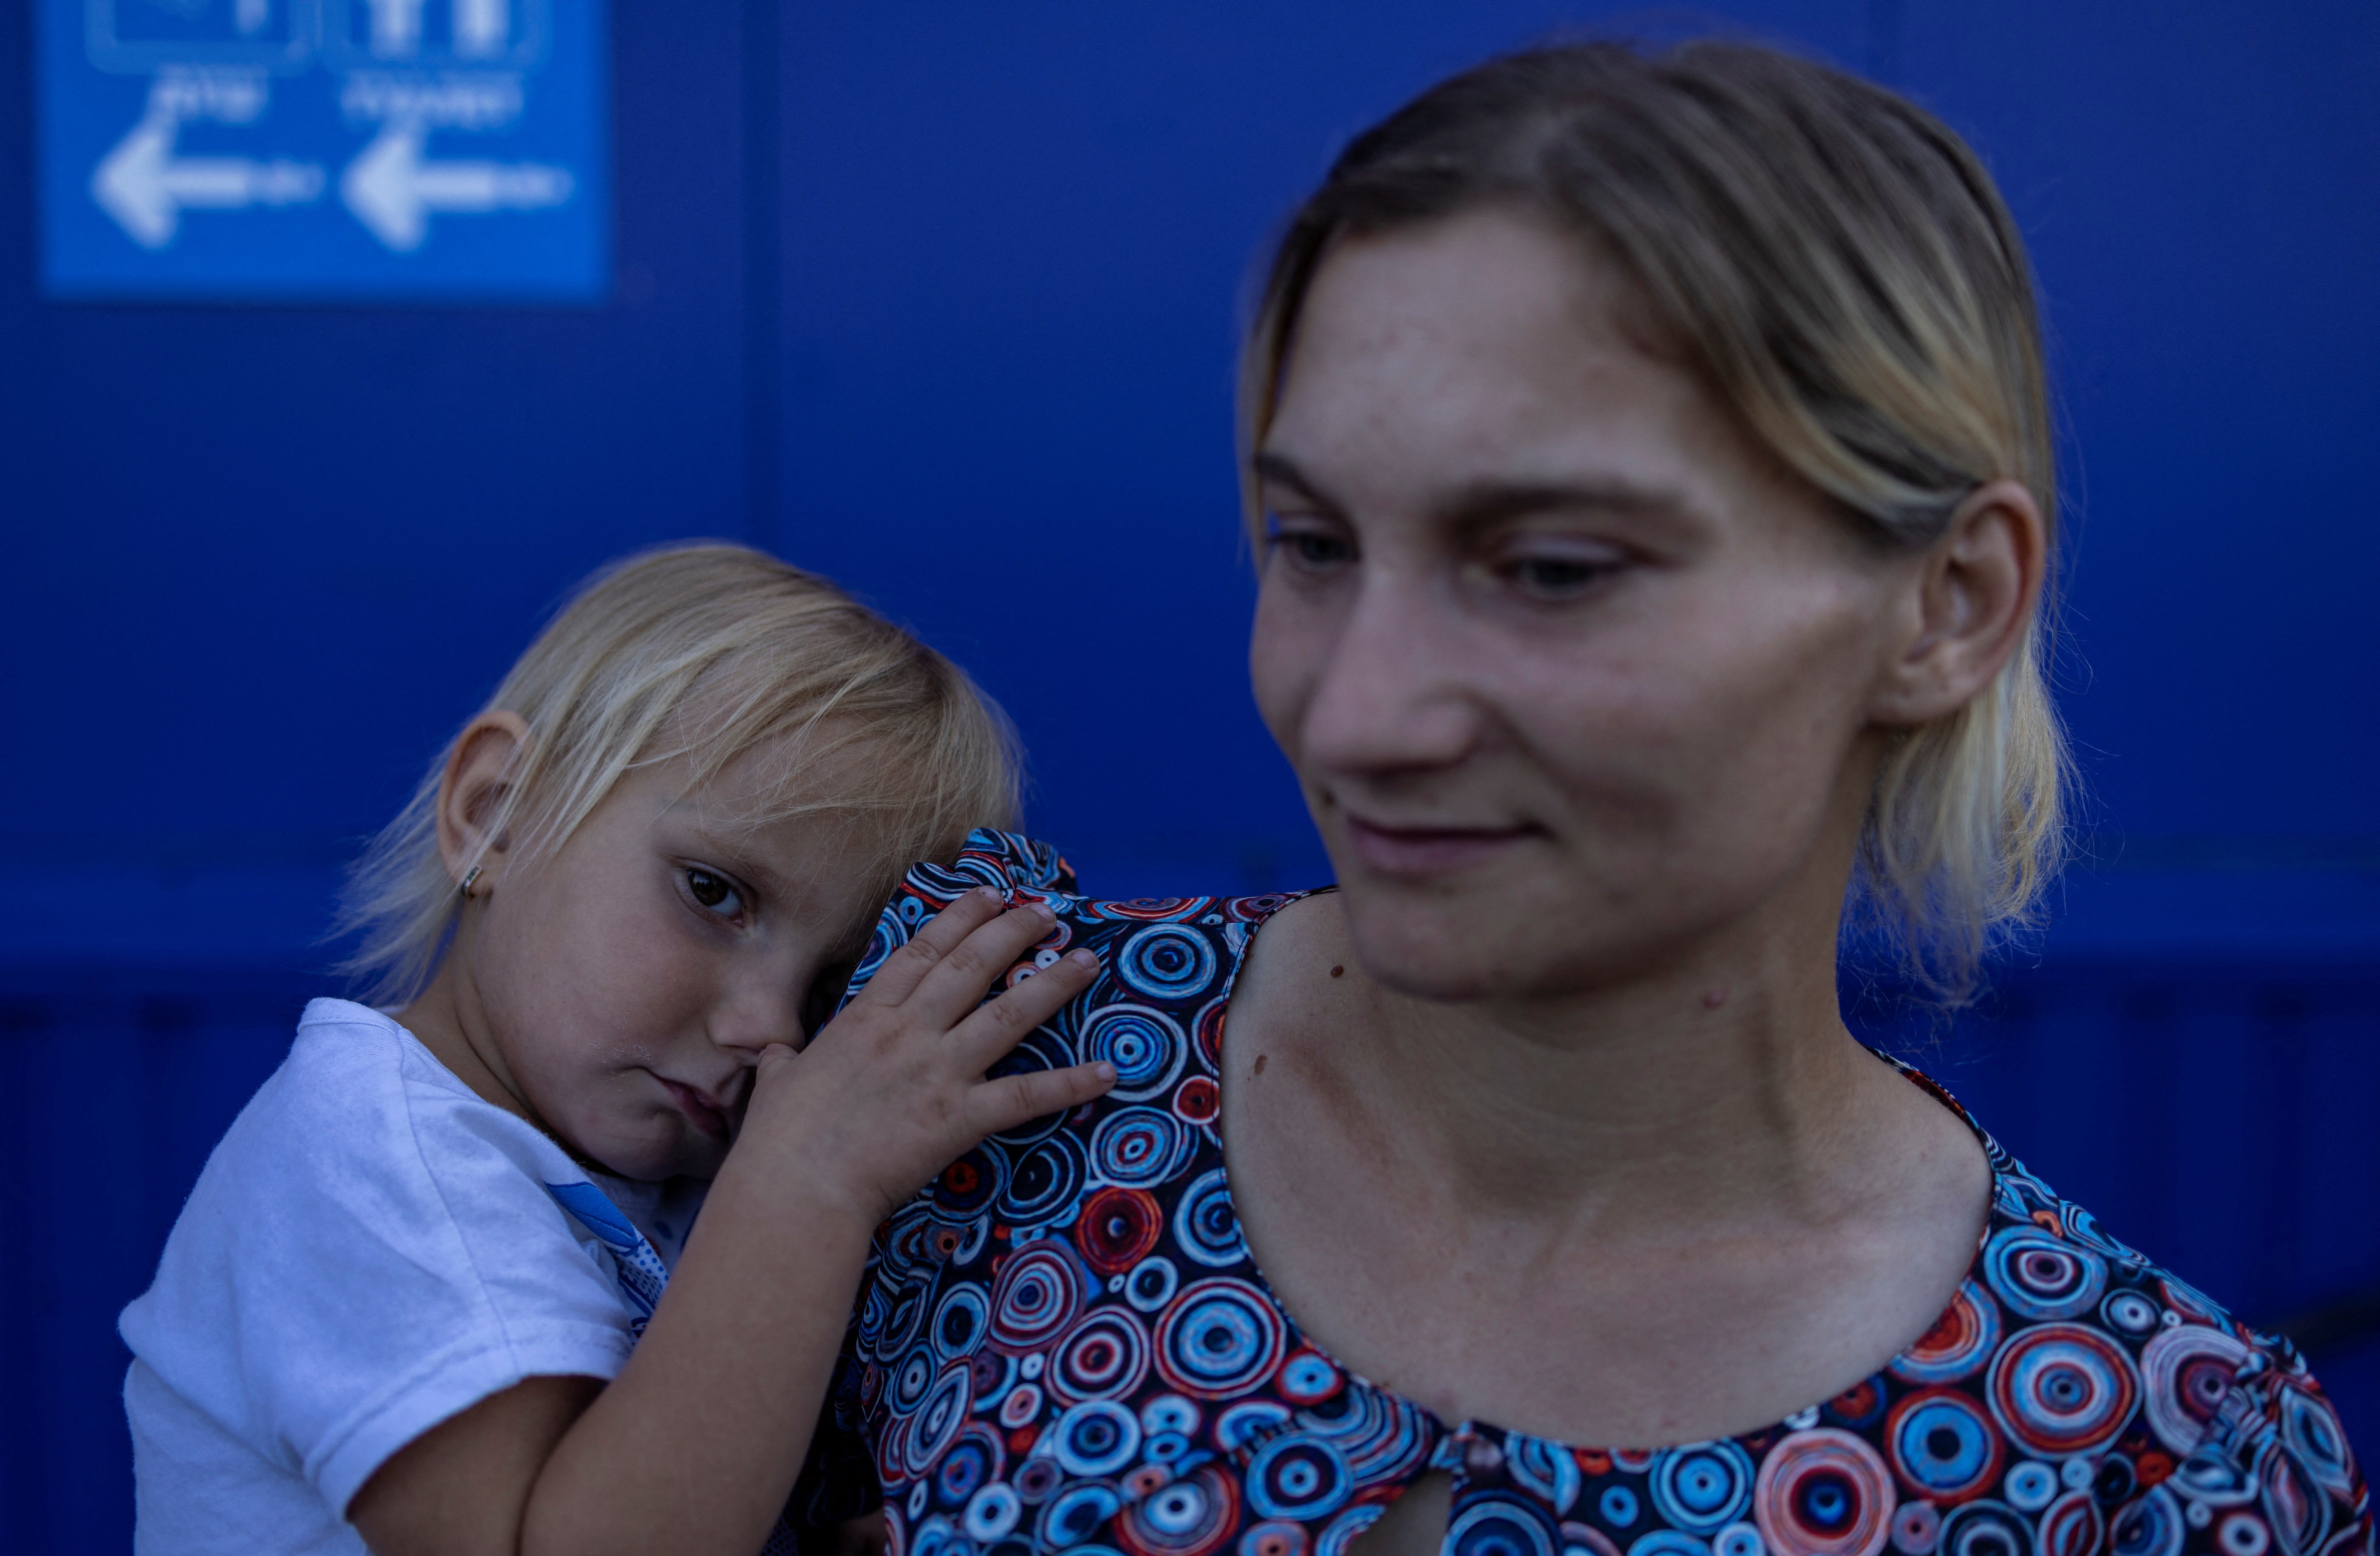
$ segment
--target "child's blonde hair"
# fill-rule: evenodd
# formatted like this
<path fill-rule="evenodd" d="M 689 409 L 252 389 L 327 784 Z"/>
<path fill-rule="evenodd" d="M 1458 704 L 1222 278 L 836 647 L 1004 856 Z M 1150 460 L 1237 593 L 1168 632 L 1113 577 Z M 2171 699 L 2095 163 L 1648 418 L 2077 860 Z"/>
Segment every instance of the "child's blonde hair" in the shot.
<path fill-rule="evenodd" d="M 529 647 L 481 711 L 516 713 L 529 730 L 483 835 L 503 840 L 510 859 L 532 863 L 556 851 L 630 769 L 684 758 L 694 787 L 764 744 L 783 750 L 775 807 L 749 823 L 813 812 L 868 812 L 888 892 L 908 861 L 953 856 L 971 827 L 1014 825 L 1020 772 L 1014 734 L 1002 713 L 955 664 L 820 577 L 740 545 L 706 542 L 633 555 L 594 575 Z M 352 869 L 337 928 L 360 939 L 340 969 L 361 981 L 371 1003 L 392 1006 L 415 999 L 435 971 L 458 915 L 461 896 L 437 844 L 436 808 L 451 740 L 407 804 Z M 866 773 L 820 789 L 799 781 L 820 771 L 820 759 L 857 745 L 867 751 Z"/>

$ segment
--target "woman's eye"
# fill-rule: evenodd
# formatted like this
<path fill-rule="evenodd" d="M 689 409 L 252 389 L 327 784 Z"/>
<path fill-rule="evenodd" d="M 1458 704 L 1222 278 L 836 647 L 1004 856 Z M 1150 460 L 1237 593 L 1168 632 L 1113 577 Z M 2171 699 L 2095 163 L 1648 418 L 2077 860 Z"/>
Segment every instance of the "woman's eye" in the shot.
<path fill-rule="evenodd" d="M 1354 553 L 1353 544 L 1341 536 L 1325 531 L 1281 529 L 1276 524 L 1270 538 L 1274 547 L 1283 553 L 1301 571 L 1325 571 L 1352 560 Z"/>
<path fill-rule="evenodd" d="M 1525 592 L 1541 599 L 1557 600 L 1578 595 L 1617 569 L 1615 564 L 1608 561 L 1561 557 L 1538 557 L 1521 560 L 1512 569 L 1515 580 Z"/>
<path fill-rule="evenodd" d="M 686 888 L 698 903 L 724 916 L 732 916 L 741 906 L 740 895 L 726 880 L 713 872 L 698 868 L 686 870 Z"/>

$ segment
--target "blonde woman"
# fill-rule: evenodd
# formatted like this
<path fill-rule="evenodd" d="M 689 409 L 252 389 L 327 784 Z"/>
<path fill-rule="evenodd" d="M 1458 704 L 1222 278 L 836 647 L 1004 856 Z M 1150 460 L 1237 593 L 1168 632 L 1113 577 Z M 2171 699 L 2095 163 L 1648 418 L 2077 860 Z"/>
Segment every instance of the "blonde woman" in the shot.
<path fill-rule="evenodd" d="M 993 1137 L 892 1222 L 861 1318 L 861 1373 L 896 1552 L 920 1556 L 1032 1550 L 1171 1556 L 2365 1556 L 2372 1525 L 2338 1421 L 2285 1341 L 2251 1332 L 2030 1176 L 1937 1088 L 1856 1042 L 1837 1012 L 1835 956 L 1847 905 L 1899 935 L 1915 971 L 1955 998 L 1997 931 L 2024 920 L 2056 867 L 2065 759 L 2044 675 L 2057 501 L 2038 324 L 2022 242 L 1985 171 L 1953 132 L 1899 97 L 1830 69 L 1755 48 L 1703 43 L 1659 54 L 1586 44 L 1503 57 L 1437 86 L 1353 143 L 1281 240 L 1245 354 L 1245 467 L 1261 583 L 1249 659 L 1257 705 L 1301 782 L 1339 880 L 1323 894 L 1113 904 L 1084 901 L 1038 845 L 978 836 L 956 872 L 917 871 L 877 944 L 985 875 L 1059 911 L 1050 947 L 1091 947 L 1104 969 L 1024 1051 L 1035 1064 L 1111 1061 L 1120 1079 L 1099 1104 Z"/>
<path fill-rule="evenodd" d="M 1106 1085 L 1098 1064 L 984 1083 L 984 1068 L 1090 978 L 1088 955 L 1054 959 L 1039 979 L 978 1008 L 990 976 L 1050 931 L 1050 915 L 964 894 L 807 1048 L 902 860 L 953 852 L 973 823 L 1014 808 L 1015 777 L 1000 718 L 951 663 L 817 577 L 750 551 L 714 544 L 646 554 L 591 580 L 457 735 L 359 871 L 353 912 L 375 1003 L 313 1001 L 289 1054 L 214 1150 L 168 1241 L 154 1284 L 124 1313 L 140 1551 L 191 1553 L 751 1552 L 783 1508 L 817 1418 L 874 1225 L 943 1161 L 990 1129 L 1090 1099 Z"/>

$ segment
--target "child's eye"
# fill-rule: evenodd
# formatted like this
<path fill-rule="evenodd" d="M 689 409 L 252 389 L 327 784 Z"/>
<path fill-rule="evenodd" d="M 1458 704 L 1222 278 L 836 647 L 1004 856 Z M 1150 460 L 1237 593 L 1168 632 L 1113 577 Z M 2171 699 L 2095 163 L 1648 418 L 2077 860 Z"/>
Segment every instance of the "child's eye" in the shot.
<path fill-rule="evenodd" d="M 698 905 L 731 918 L 742 906 L 740 894 L 725 879 L 713 872 L 698 868 L 689 868 L 685 873 L 688 890 Z"/>

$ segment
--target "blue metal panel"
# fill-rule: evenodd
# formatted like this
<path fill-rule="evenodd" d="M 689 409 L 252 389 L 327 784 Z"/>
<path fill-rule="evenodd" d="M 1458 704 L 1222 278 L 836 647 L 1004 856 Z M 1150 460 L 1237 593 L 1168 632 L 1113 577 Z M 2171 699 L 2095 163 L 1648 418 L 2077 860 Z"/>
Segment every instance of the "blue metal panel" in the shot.
<path fill-rule="evenodd" d="M 42 0 L 39 45 L 43 288 L 55 298 L 298 299 L 451 298 L 593 301 L 608 288 L 610 220 L 603 9 L 595 0 Z"/>
<path fill-rule="evenodd" d="M 592 251 L 600 307 L 538 310 L 45 305 L 30 178 L 0 186 L 0 1041 L 12 1082 L 0 1184 L 33 1257 L 0 1295 L 0 1550 L 121 1549 L 129 1505 L 113 1314 L 141 1283 L 205 1149 L 286 1045 L 337 871 L 576 576 L 629 546 L 693 534 L 743 534 L 850 580 L 959 655 L 1016 711 L 1040 778 L 1032 812 L 1103 891 L 1303 884 L 1324 873 L 1293 787 L 1247 705 L 1241 648 L 1248 595 L 1232 516 L 1228 412 L 1232 319 L 1251 256 L 1343 136 L 1443 69 L 1611 8 L 1548 0 L 1214 0 L 1194 7 L 690 0 L 601 15 L 553 0 L 555 61 L 569 13 L 586 18 L 590 108 L 617 115 L 617 254 Z M 1970 132 L 1999 173 L 2040 259 L 2080 503 L 2067 706 L 2083 737 L 2097 844 L 2037 955 L 1941 1056 L 1947 1078 L 2047 1179 L 2243 1312 L 2278 1319 L 2380 1282 L 2380 1185 L 2366 1136 L 2380 1045 L 2380 689 L 2363 632 L 2380 359 L 2380 130 L 2362 88 L 2380 69 L 2380 13 L 2362 4 L 1959 7 L 1899 0 L 1780 0 L 1730 7 L 1737 20 L 1888 76 Z M 179 64 L 266 71 L 259 117 L 180 126 L 174 153 L 322 164 L 316 201 L 185 214 L 165 257 L 270 266 L 274 223 L 322 220 L 387 274 L 574 209 L 437 218 L 412 257 L 389 254 L 338 199 L 338 176 L 382 129 L 338 109 L 348 67 L 199 57 L 244 0 L 120 0 Z M 107 76 L 67 180 L 41 196 L 137 264 L 153 261 L 89 195 L 91 172 L 145 114 L 163 54 Z M 35 169 L 31 11 L 0 0 L 0 168 Z M 2317 1357 L 2367 1455 L 2380 1449 L 2380 1343 Z M 424 154 L 577 164 L 521 129 L 435 132 Z M 369 42 L 369 11 L 325 5 L 325 33 Z M 423 47 L 452 38 L 452 0 L 424 0 Z M 555 65 L 524 85 L 529 121 L 551 104 Z M 94 79 L 86 30 L 70 30 L 67 64 Z"/>
<path fill-rule="evenodd" d="M 2373 369 L 2380 322 L 2380 124 L 2370 91 L 2380 60 L 2380 9 L 2359 4 L 1908 5 L 1897 54 L 1900 82 L 1977 140 L 2024 225 L 2044 285 L 2063 407 L 2077 546 L 2066 702 L 2107 826 L 2141 852 L 2187 853 L 2219 875 L 2310 858 L 2380 869 L 2380 678 L 2373 677 L 2368 579 L 2380 575 L 2380 526 L 2362 520 L 2380 479 L 2380 376 Z M 2380 893 L 2359 893 L 2368 938 Z M 2231 848 L 2175 848 L 2213 833 Z"/>

